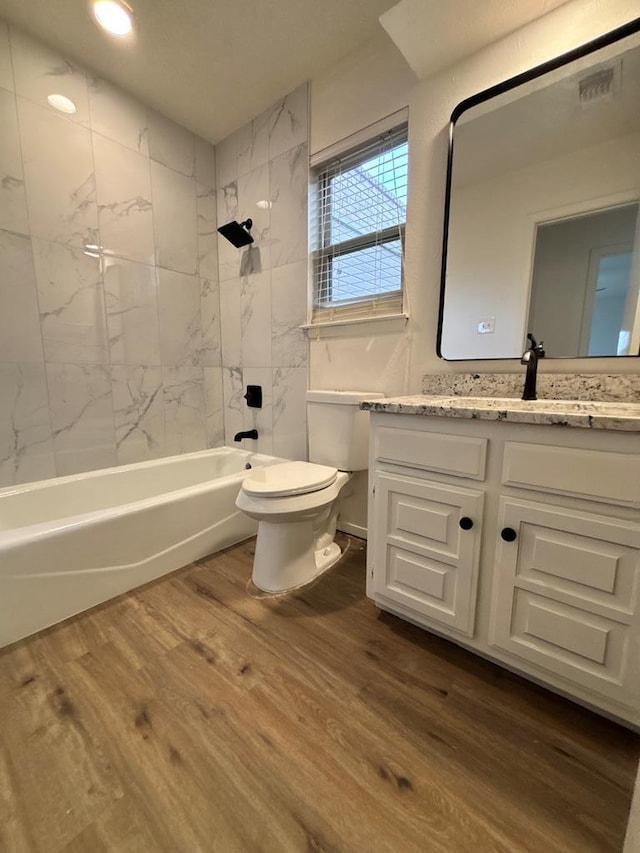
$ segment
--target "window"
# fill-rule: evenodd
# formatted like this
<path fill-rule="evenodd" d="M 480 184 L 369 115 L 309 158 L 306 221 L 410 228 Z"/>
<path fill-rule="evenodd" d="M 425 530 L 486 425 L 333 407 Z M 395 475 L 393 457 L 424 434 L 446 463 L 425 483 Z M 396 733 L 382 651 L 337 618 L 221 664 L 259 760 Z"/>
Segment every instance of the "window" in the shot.
<path fill-rule="evenodd" d="M 393 314 L 402 312 L 403 253 L 406 212 L 408 160 L 407 128 L 404 124 L 322 164 L 315 171 L 316 195 L 313 264 L 313 322 Z"/>

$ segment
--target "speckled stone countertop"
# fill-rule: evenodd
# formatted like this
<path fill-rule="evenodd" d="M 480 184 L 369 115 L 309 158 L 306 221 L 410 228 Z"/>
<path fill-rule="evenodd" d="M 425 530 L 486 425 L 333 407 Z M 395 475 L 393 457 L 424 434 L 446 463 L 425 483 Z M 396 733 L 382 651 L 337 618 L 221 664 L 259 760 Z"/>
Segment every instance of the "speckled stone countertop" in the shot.
<path fill-rule="evenodd" d="M 540 400 L 534 401 L 523 401 L 513 393 L 515 383 L 511 374 L 468 375 L 426 377 L 422 387 L 439 387 L 437 391 L 421 395 L 385 398 L 362 402 L 361 408 L 369 411 L 428 416 L 461 418 L 556 426 L 640 432 L 640 376 L 623 376 L 621 382 L 616 382 L 617 377 L 580 377 L 566 375 L 568 381 L 563 383 L 563 375 L 547 375 L 555 385 L 553 399 L 544 399 L 544 383 L 538 382 Z M 521 391 L 522 381 L 518 375 L 518 391 Z M 489 377 L 497 377 L 493 385 Z M 596 396 L 599 388 L 602 396 Z M 428 379 L 435 380 L 429 385 Z"/>

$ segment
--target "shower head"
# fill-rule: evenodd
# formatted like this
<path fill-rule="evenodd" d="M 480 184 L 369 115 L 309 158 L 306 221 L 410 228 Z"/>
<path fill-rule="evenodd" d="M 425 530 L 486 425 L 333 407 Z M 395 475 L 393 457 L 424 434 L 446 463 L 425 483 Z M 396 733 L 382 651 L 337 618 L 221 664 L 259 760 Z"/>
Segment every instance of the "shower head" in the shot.
<path fill-rule="evenodd" d="M 251 218 L 239 223 L 235 220 L 218 228 L 218 232 L 233 244 L 236 248 L 240 248 L 244 246 L 249 245 L 255 241 L 249 232 L 253 224 Z"/>

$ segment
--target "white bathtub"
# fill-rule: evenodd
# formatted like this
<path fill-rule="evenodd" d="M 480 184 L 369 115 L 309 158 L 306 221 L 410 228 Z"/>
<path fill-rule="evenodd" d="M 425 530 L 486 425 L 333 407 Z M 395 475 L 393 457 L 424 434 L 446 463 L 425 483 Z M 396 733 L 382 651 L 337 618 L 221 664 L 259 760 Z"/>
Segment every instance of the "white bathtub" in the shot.
<path fill-rule="evenodd" d="M 284 460 L 226 447 L 0 489 L 0 647 L 8 644 L 254 534 L 258 525 L 235 508 L 235 500 L 248 464 L 256 468 Z"/>

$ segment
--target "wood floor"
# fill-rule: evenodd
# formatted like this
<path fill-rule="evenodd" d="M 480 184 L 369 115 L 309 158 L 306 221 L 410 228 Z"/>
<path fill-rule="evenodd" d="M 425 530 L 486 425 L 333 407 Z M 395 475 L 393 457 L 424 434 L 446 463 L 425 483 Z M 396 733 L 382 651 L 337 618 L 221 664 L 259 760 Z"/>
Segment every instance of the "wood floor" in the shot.
<path fill-rule="evenodd" d="M 193 853 L 200 851 L 331 851 L 457 853 L 495 851 L 549 853 L 621 850 L 639 748 L 637 736 L 389 615 L 380 614 L 364 594 L 364 545 L 345 538 L 349 549 L 340 564 L 313 587 L 297 595 L 276 599 L 252 598 L 247 592 L 254 543 L 246 542 L 0 652 L 0 850 L 4 853 L 98 853 L 102 851 Z"/>

